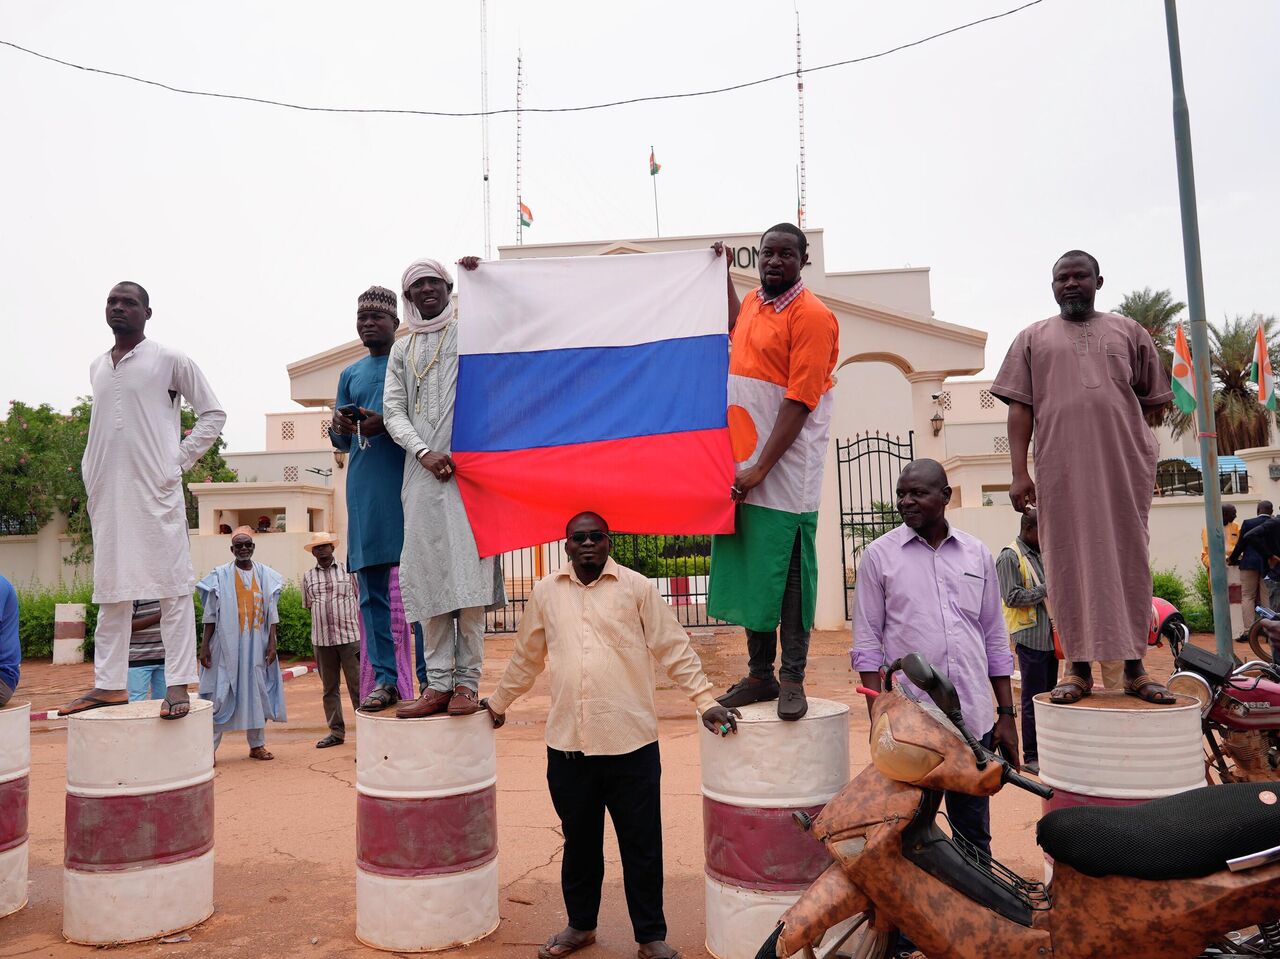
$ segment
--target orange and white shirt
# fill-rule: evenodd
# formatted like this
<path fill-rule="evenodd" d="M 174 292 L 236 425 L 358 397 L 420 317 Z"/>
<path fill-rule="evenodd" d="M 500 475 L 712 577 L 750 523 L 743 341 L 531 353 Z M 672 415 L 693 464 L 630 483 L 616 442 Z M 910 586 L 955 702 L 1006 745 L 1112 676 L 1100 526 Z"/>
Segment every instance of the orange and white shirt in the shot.
<path fill-rule="evenodd" d="M 781 402 L 787 398 L 804 404 L 811 411 L 800 434 L 762 483 L 747 494 L 746 503 L 797 513 L 817 511 L 820 500 L 823 468 L 830 427 L 832 375 L 839 356 L 839 325 L 833 313 L 810 290 L 793 288 L 779 298 L 766 302 L 758 290 L 744 298 L 731 338 L 728 423 L 734 458 L 740 469 L 751 466 L 759 456 L 775 424 Z"/>

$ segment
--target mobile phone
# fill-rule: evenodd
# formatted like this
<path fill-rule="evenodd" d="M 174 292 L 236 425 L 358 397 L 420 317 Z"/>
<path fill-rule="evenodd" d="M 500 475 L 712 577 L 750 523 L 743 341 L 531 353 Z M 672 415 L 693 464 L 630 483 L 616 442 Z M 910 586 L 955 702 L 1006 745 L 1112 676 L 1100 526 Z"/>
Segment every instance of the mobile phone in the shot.
<path fill-rule="evenodd" d="M 357 422 L 363 421 L 367 417 L 354 403 L 338 408 L 338 412 L 350 420 Z"/>

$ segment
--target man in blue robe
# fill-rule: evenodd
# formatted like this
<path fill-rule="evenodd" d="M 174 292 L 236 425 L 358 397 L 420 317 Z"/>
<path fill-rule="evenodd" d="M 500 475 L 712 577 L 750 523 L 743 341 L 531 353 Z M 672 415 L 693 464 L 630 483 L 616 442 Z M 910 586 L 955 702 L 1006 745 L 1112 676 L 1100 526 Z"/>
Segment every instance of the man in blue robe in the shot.
<path fill-rule="evenodd" d="M 216 568 L 196 585 L 203 609 L 203 639 L 199 653 L 201 698 L 213 702 L 214 742 L 215 752 L 227 730 L 245 729 L 252 759 L 270 760 L 275 757 L 265 748 L 265 721 L 285 722 L 287 717 L 276 644 L 279 598 L 284 584 L 279 572 L 252 560 L 254 548 L 253 530 L 242 526 L 232 535 L 231 550 L 235 561 Z"/>
<path fill-rule="evenodd" d="M 404 472 L 404 450 L 387 435 L 382 418 L 384 385 L 389 354 L 399 325 L 396 293 L 375 285 L 358 297 L 356 331 L 370 354 L 344 369 L 340 376 L 330 437 L 333 448 L 348 454 L 346 490 L 348 525 L 347 567 L 357 577 L 368 658 L 374 674 L 374 687 L 360 704 L 363 711 L 380 711 L 413 696 L 412 677 L 399 677 L 392 624 L 394 603 L 400 602 L 392 587 L 393 572 L 400 562 L 404 532 L 404 520 L 400 493 Z M 426 687 L 426 673 L 420 624 L 413 624 L 419 685 Z"/>

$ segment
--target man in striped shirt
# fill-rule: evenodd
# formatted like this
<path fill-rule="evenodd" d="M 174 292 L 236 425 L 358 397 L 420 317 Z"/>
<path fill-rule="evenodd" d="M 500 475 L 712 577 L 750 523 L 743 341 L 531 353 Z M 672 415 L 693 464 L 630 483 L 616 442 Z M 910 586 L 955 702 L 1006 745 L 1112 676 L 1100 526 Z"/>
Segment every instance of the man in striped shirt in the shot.
<path fill-rule="evenodd" d="M 353 709 L 359 708 L 359 617 L 358 594 L 354 576 L 335 560 L 336 535 L 318 532 L 304 548 L 313 555 L 318 565 L 304 574 L 302 586 L 304 605 L 311 613 L 311 640 L 323 686 L 323 702 L 329 733 L 316 744 L 316 748 L 327 748 L 345 742 L 345 727 L 339 687 L 340 674 L 344 679 Z"/>
<path fill-rule="evenodd" d="M 165 653 L 160 626 L 161 614 L 160 601 L 156 599 L 133 600 L 127 681 L 129 702 L 165 697 L 167 687 L 165 679 Z"/>

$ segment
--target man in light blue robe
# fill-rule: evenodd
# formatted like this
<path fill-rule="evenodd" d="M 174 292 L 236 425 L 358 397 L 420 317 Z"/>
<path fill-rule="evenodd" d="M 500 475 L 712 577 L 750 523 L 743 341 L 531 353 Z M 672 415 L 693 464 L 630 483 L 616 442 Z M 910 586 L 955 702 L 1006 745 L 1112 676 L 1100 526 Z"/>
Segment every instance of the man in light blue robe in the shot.
<path fill-rule="evenodd" d="M 201 698 L 213 702 L 214 746 L 215 752 L 225 731 L 245 729 L 251 758 L 265 761 L 275 758 L 265 747 L 265 721 L 284 722 L 287 717 L 276 647 L 279 599 L 284 581 L 277 571 L 253 561 L 254 543 L 251 529 L 242 526 L 232 535 L 231 550 L 235 561 L 213 569 L 196 587 L 203 607 L 203 640 L 199 654 L 201 669 L 199 691 Z"/>

